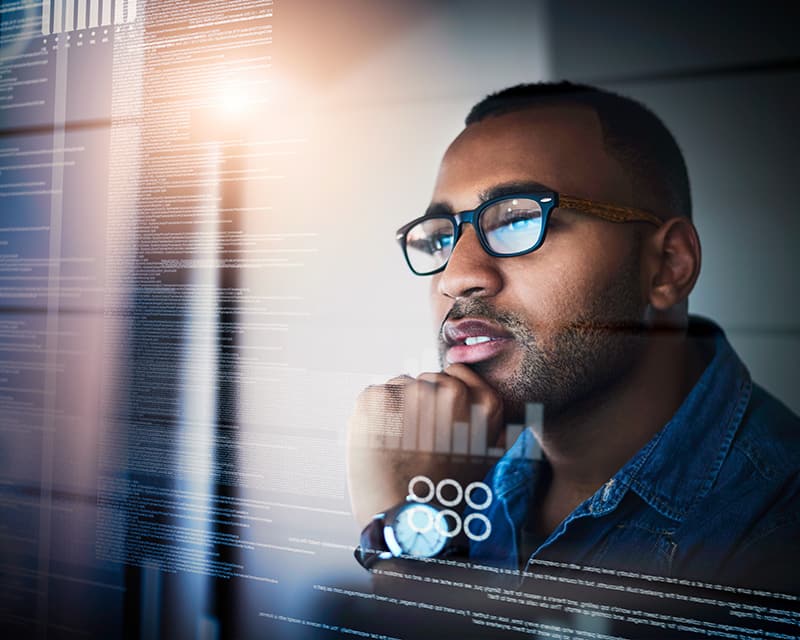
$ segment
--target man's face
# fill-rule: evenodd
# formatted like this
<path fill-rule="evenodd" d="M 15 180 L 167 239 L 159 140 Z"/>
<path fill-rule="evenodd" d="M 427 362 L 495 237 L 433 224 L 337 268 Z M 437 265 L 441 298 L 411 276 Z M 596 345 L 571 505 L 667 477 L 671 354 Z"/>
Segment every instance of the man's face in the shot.
<path fill-rule="evenodd" d="M 544 245 L 531 254 L 510 258 L 492 258 L 483 251 L 472 226 L 466 225 L 444 271 L 432 277 L 431 296 L 443 367 L 460 361 L 480 373 L 504 400 L 506 421 L 523 419 L 525 402 L 543 402 L 549 417 L 594 401 L 614 385 L 623 381 L 643 348 L 636 336 L 646 308 L 640 274 L 637 224 L 618 224 L 566 209 L 556 209 L 551 217 Z M 605 202 L 634 206 L 631 184 L 622 167 L 605 152 L 600 125 L 590 108 L 563 105 L 542 107 L 486 119 L 467 128 L 449 147 L 441 166 L 432 201 L 456 212 L 476 208 L 490 192 L 508 185 L 521 185 L 519 191 L 545 189 Z"/>

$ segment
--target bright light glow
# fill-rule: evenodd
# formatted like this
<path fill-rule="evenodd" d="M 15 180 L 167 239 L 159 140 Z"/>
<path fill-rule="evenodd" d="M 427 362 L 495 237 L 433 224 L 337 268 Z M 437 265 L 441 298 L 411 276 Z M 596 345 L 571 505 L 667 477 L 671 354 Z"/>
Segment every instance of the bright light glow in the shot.
<path fill-rule="evenodd" d="M 248 109 L 252 101 L 251 97 L 246 86 L 240 83 L 232 83 L 222 92 L 220 104 L 222 110 L 226 115 L 233 116 L 238 116 L 244 114 Z"/>
<path fill-rule="evenodd" d="M 213 90 L 210 94 L 210 104 L 219 116 L 227 120 L 236 120 L 254 115 L 270 102 L 276 91 L 274 78 L 269 79 L 242 75 L 223 78 L 214 83 Z"/>

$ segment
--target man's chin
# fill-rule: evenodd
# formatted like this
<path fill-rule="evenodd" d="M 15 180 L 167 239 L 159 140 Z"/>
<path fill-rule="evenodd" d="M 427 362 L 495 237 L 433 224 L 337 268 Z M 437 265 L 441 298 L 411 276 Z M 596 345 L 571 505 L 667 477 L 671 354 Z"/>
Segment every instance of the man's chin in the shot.
<path fill-rule="evenodd" d="M 493 357 L 466 365 L 480 376 L 493 388 L 499 392 L 512 386 L 515 380 L 519 380 L 521 374 L 520 369 L 523 359 L 517 347 L 497 354 Z"/>
<path fill-rule="evenodd" d="M 526 404 L 532 402 L 541 402 L 539 398 L 528 398 L 525 390 L 529 388 L 529 382 L 522 372 L 523 356 L 515 349 L 509 353 L 502 353 L 488 359 L 470 363 L 462 363 L 481 377 L 497 394 L 503 405 L 503 412 L 505 424 L 523 424 L 526 416 Z"/>
<path fill-rule="evenodd" d="M 507 366 L 504 366 L 502 361 L 505 359 L 499 356 L 488 359 L 470 363 L 463 363 L 476 373 L 488 383 L 492 388 L 497 389 L 496 384 L 501 384 L 503 380 L 507 377 Z"/>
<path fill-rule="evenodd" d="M 535 398 L 525 398 L 522 389 L 520 374 L 506 363 L 496 362 L 497 358 L 467 365 L 474 371 L 497 393 L 503 405 L 503 414 L 505 423 L 521 424 L 525 421 L 525 405 L 530 402 L 540 402 Z"/>

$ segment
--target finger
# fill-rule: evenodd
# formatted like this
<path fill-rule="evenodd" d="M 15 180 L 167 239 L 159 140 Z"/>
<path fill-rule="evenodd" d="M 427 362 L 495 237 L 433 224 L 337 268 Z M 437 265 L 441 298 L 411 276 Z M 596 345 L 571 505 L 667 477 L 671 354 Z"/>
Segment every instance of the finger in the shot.
<path fill-rule="evenodd" d="M 468 454 L 469 427 L 471 408 L 470 389 L 459 379 L 440 372 L 424 374 L 420 377 L 437 384 L 437 398 L 435 428 L 436 432 L 436 450 L 442 452 Z"/>
<path fill-rule="evenodd" d="M 401 447 L 406 450 L 415 450 L 417 446 L 418 417 L 419 391 L 417 381 L 412 378 L 411 380 L 402 384 L 402 405 L 401 409 L 402 423 Z"/>
<path fill-rule="evenodd" d="M 415 378 L 404 374 L 390 379 L 384 384 L 379 386 L 386 393 L 387 400 L 392 410 L 398 413 L 402 413 L 405 400 L 405 392 L 407 385 L 415 383 Z"/>
<path fill-rule="evenodd" d="M 431 452 L 436 450 L 436 429 L 435 425 L 437 386 L 435 382 L 417 379 L 414 389 L 416 393 L 416 404 L 406 415 L 413 414 L 416 420 L 415 433 L 418 449 L 424 451 Z"/>
<path fill-rule="evenodd" d="M 401 385 L 393 384 L 368 386 L 358 397 L 354 412 L 349 422 L 349 437 L 351 443 L 372 448 L 384 448 L 391 445 L 393 441 L 398 439 L 402 428 L 402 414 L 404 401 Z"/>
<path fill-rule="evenodd" d="M 454 364 L 449 366 L 444 370 L 445 374 L 460 381 L 467 387 L 471 401 L 470 418 L 473 434 L 486 434 L 479 437 L 494 445 L 503 440 L 503 435 L 505 428 L 503 417 L 503 405 L 499 395 L 480 375 L 464 364 Z M 482 443 L 473 443 L 480 448 Z"/>
<path fill-rule="evenodd" d="M 467 365 L 460 363 L 448 365 L 442 373 L 460 380 L 471 389 L 481 394 L 490 393 L 496 395 L 496 391 L 477 373 Z"/>
<path fill-rule="evenodd" d="M 459 379 L 441 372 L 436 373 L 425 373 L 420 375 L 419 379 L 428 381 L 437 385 L 437 407 L 441 407 L 441 410 L 449 412 L 453 420 L 466 420 L 469 416 L 469 407 L 471 402 L 470 389 L 463 381 Z"/>

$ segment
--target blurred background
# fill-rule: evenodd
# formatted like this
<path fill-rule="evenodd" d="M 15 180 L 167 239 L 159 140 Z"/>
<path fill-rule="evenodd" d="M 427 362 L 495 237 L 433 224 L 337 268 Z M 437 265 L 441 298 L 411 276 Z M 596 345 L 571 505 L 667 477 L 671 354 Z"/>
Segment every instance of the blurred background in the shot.
<path fill-rule="evenodd" d="M 472 105 L 488 93 L 520 82 L 566 79 L 598 85 L 640 100 L 661 116 L 686 155 L 703 253 L 703 271 L 689 307 L 721 324 L 756 380 L 798 413 L 797 362 L 800 352 L 800 311 L 796 300 L 800 227 L 792 190 L 800 177 L 797 161 L 800 63 L 796 7 L 791 2 L 476 1 L 254 0 L 3 0 L 0 8 L 0 622 L 9 637 L 198 638 L 291 636 L 285 617 L 306 618 L 315 583 L 365 580 L 351 553 L 359 535 L 349 510 L 343 468 L 346 419 L 359 390 L 369 383 L 437 367 L 425 280 L 410 277 L 394 240 L 394 230 L 426 209 L 442 154 Z"/>

